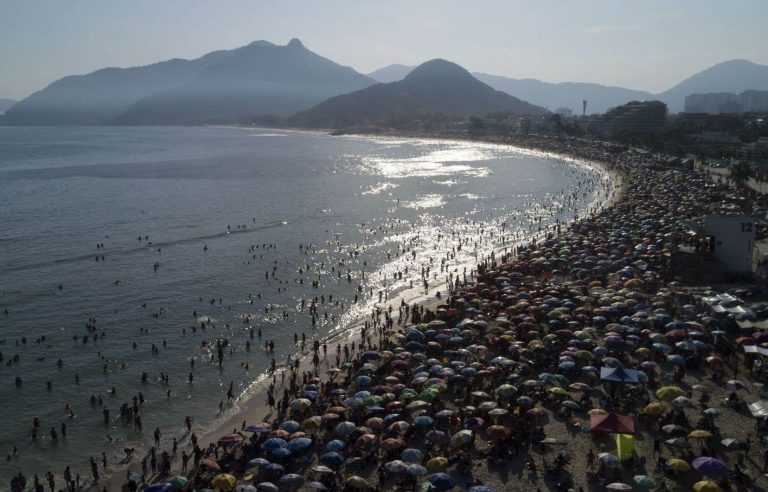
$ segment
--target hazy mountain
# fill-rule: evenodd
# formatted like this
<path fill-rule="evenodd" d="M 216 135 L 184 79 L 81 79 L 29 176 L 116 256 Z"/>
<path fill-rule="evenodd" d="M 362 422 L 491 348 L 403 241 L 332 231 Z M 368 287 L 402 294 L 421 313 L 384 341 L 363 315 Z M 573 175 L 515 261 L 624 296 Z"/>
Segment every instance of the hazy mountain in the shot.
<path fill-rule="evenodd" d="M 768 66 L 756 64 L 745 60 L 736 59 L 717 64 L 684 80 L 670 89 L 655 96 L 660 100 L 668 104 L 670 112 L 682 111 L 684 107 L 685 97 L 692 94 L 725 92 L 738 93 L 751 89 L 758 90 L 768 90 Z"/>
<path fill-rule="evenodd" d="M 460 66 L 444 60 L 437 59 L 426 62 L 414 69 L 401 81 L 375 85 L 350 94 L 334 97 L 296 116 L 293 120 L 298 124 L 314 127 L 342 127 L 358 125 L 385 123 L 406 118 L 417 118 L 422 115 L 442 113 L 447 116 L 485 115 L 490 112 L 509 112 L 517 114 L 544 114 L 546 110 L 496 90 L 481 82 Z"/>
<path fill-rule="evenodd" d="M 229 51 L 216 51 L 195 60 L 174 59 L 145 66 L 129 68 L 105 68 L 86 75 L 67 76 L 55 82 L 17 103 L 0 120 L 0 124 L 21 125 L 95 125 L 107 123 L 127 109 L 131 104 L 155 92 L 179 85 L 190 80 L 206 67 L 227 56 Z"/>
<path fill-rule="evenodd" d="M 263 115 L 285 116 L 310 107 L 330 97 L 349 92 L 373 85 L 375 81 L 347 67 L 341 66 L 306 49 L 299 40 L 295 39 L 284 47 L 261 41 L 233 51 L 227 56 L 204 69 L 193 79 L 177 87 L 155 93 L 136 102 L 112 122 L 119 124 L 186 124 L 244 122 Z"/>
<path fill-rule="evenodd" d="M 15 104 L 17 103 L 17 101 L 12 99 L 0 98 L 0 115 L 4 113 L 7 109 L 11 107 Z"/>
<path fill-rule="evenodd" d="M 392 64 L 367 74 L 367 76 L 381 83 L 388 83 L 398 81 L 403 79 L 412 71 L 414 67 L 400 64 Z"/>
<path fill-rule="evenodd" d="M 545 107 L 553 111 L 561 107 L 569 108 L 576 114 L 582 114 L 582 101 L 587 100 L 587 114 L 596 113 L 603 113 L 609 109 L 633 100 L 644 100 L 652 98 L 651 93 L 629 89 L 592 83 L 567 82 L 557 83 L 549 83 L 534 79 L 513 79 L 500 76 L 478 73 L 473 73 L 477 78 L 494 88 Z"/>
<path fill-rule="evenodd" d="M 87 75 L 65 77 L 16 104 L 0 120 L 0 124 L 23 125 L 165 124 L 189 124 L 215 122 L 236 122 L 257 115 L 270 113 L 285 115 L 307 108 L 329 97 L 370 86 L 376 82 L 348 68 L 338 65 L 309 51 L 297 40 L 293 40 L 286 46 L 277 46 L 265 41 L 258 41 L 237 49 L 213 52 L 194 60 L 175 59 L 142 67 L 102 69 Z"/>

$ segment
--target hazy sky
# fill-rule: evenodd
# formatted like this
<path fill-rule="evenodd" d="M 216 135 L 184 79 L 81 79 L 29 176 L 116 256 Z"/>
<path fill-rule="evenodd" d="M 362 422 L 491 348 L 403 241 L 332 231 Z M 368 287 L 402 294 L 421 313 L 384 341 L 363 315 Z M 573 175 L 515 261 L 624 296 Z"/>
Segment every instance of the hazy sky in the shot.
<path fill-rule="evenodd" d="M 392 63 L 415 64 L 437 57 L 455 61 L 467 69 L 518 78 L 531 77 L 553 82 L 570 81 L 594 82 L 656 92 L 663 91 L 688 76 L 719 62 L 738 57 L 768 65 L 768 1 L 762 0 L 533 0 L 527 1 L 337 0 L 0 0 L 0 97 L 22 98 L 65 75 L 86 73 L 102 67 L 142 65 L 175 57 L 194 58 L 215 49 L 229 49 L 262 39 L 283 45 L 295 36 L 315 52 L 365 73 Z"/>

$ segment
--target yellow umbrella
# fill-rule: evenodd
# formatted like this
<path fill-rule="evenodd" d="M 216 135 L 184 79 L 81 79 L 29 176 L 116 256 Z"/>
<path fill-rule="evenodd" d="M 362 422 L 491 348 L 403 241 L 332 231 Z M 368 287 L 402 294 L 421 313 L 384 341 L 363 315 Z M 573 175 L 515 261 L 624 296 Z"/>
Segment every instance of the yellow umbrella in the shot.
<path fill-rule="evenodd" d="M 553 387 L 546 390 L 550 393 L 560 395 L 566 395 L 568 394 L 566 390 L 560 387 Z"/>
<path fill-rule="evenodd" d="M 656 396 L 661 400 L 666 401 L 670 401 L 676 398 L 685 394 L 684 390 L 676 386 L 666 386 L 661 388 L 656 391 Z"/>
<path fill-rule="evenodd" d="M 229 474 L 219 474 L 212 480 L 211 485 L 215 488 L 226 490 L 230 490 L 234 488 L 237 481 L 235 477 Z"/>
<path fill-rule="evenodd" d="M 426 468 L 431 471 L 442 471 L 447 467 L 448 463 L 448 459 L 444 457 L 440 456 L 439 457 L 435 457 L 426 462 Z"/>
<path fill-rule="evenodd" d="M 606 410 L 598 408 L 594 408 L 596 409 L 592 409 L 587 412 L 590 416 L 599 415 L 607 415 L 608 413 Z"/>
<path fill-rule="evenodd" d="M 658 402 L 648 404 L 643 410 L 642 413 L 648 415 L 661 415 L 666 412 L 666 408 L 663 404 Z"/>
<path fill-rule="evenodd" d="M 697 482 L 693 485 L 693 489 L 697 492 L 722 492 L 723 489 L 716 483 L 710 480 L 705 480 Z"/>
<path fill-rule="evenodd" d="M 713 437 L 713 434 L 710 432 L 705 430 L 697 429 L 699 430 L 695 430 L 688 434 L 689 439 L 690 438 L 700 438 L 700 439 Z"/>
<path fill-rule="evenodd" d="M 346 484 L 347 486 L 358 489 L 364 489 L 368 486 L 368 482 L 363 478 L 357 475 L 354 475 L 347 479 Z"/>
<path fill-rule="evenodd" d="M 673 458 L 668 460 L 667 464 L 669 468 L 675 471 L 680 472 L 687 472 L 691 470 L 691 465 L 687 461 L 677 458 Z"/>
<path fill-rule="evenodd" d="M 304 420 L 301 424 L 301 428 L 306 430 L 310 430 L 319 428 L 322 422 L 322 418 L 319 416 L 313 416 Z"/>

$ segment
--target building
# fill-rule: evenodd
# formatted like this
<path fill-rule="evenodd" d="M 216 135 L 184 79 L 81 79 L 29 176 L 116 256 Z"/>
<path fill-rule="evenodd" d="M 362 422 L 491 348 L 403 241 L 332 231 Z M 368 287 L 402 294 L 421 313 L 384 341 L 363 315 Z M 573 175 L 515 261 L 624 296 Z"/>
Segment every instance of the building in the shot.
<path fill-rule="evenodd" d="M 703 234 L 709 239 L 709 252 L 732 272 L 737 273 L 746 273 L 751 272 L 753 263 L 753 253 L 756 234 L 756 222 L 754 218 L 749 216 L 736 216 L 708 215 L 704 217 Z"/>
<path fill-rule="evenodd" d="M 624 132 L 639 133 L 655 133 L 663 128 L 666 120 L 667 106 L 663 102 L 657 101 L 632 101 L 632 102 L 619 106 L 608 111 L 601 117 L 598 127 L 599 132 L 606 135 L 617 135 Z"/>

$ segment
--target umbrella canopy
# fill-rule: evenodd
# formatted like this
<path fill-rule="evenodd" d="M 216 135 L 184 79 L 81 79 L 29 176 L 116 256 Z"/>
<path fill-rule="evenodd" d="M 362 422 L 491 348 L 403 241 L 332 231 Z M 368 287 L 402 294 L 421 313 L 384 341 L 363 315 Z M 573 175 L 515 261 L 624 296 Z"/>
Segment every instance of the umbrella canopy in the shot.
<path fill-rule="evenodd" d="M 699 492 L 722 492 L 723 489 L 715 482 L 708 480 L 704 480 L 696 483 L 693 486 L 694 491 Z"/>
<path fill-rule="evenodd" d="M 614 413 L 610 413 L 606 415 L 592 415 L 590 418 L 590 431 L 594 433 L 606 433 L 629 434 L 634 434 L 634 424 L 632 418 Z"/>
<path fill-rule="evenodd" d="M 695 469 L 705 475 L 712 478 L 718 478 L 727 475 L 728 469 L 722 461 L 711 457 L 702 456 L 693 460 L 692 464 Z"/>
<path fill-rule="evenodd" d="M 634 475 L 633 480 L 637 485 L 641 487 L 651 488 L 657 486 L 657 481 L 651 477 L 646 475 Z"/>
<path fill-rule="evenodd" d="M 235 477 L 229 474 L 219 474 L 210 482 L 213 487 L 225 490 L 230 490 L 234 488 L 237 481 Z"/>
<path fill-rule="evenodd" d="M 656 391 L 656 395 L 660 400 L 665 401 L 671 401 L 685 394 L 684 390 L 676 386 L 667 386 L 660 388 Z"/>
<path fill-rule="evenodd" d="M 443 491 L 449 490 L 456 486 L 456 482 L 451 476 L 444 473 L 436 473 L 429 476 L 428 480 L 431 485 L 438 490 Z"/>
<path fill-rule="evenodd" d="M 600 376 L 601 381 L 613 382 L 625 384 L 636 384 L 639 382 L 638 371 L 630 369 L 626 369 L 620 366 L 615 367 L 601 367 Z"/>
<path fill-rule="evenodd" d="M 671 469 L 677 472 L 687 472 L 691 470 L 691 465 L 687 461 L 677 458 L 672 458 L 667 461 L 667 466 Z"/>

